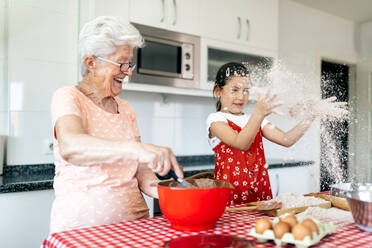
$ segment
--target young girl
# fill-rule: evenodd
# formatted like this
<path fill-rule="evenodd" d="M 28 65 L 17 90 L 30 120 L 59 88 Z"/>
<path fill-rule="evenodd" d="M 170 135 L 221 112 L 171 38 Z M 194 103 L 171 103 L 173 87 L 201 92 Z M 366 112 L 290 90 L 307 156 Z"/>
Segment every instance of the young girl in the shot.
<path fill-rule="evenodd" d="M 230 205 L 262 200 L 268 200 L 272 198 L 272 195 L 262 140 L 263 137 L 277 144 L 289 147 L 301 138 L 309 127 L 315 118 L 315 115 L 309 115 L 302 121 L 290 130 L 288 132 L 284 132 L 267 121 L 265 117 L 275 112 L 277 107 L 281 105 L 274 102 L 276 95 L 272 94 L 268 91 L 264 97 L 257 95 L 257 100 L 256 107 L 251 115 L 243 113 L 243 111 L 248 102 L 249 94 L 249 90 L 251 86 L 249 74 L 245 66 L 239 63 L 229 63 L 222 66 L 217 73 L 213 92 L 218 99 L 216 106 L 217 112 L 209 115 L 207 121 L 207 128 L 209 135 L 209 142 L 215 153 L 216 161 L 215 166 L 214 179 L 228 181 L 234 185 L 235 189 L 229 203 Z"/>

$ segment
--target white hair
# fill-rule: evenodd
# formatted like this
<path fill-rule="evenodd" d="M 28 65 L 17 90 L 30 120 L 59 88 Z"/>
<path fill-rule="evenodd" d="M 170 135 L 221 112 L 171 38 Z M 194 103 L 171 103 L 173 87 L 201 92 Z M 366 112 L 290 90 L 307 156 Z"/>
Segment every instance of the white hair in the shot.
<path fill-rule="evenodd" d="M 138 30 L 134 26 L 118 17 L 112 16 L 100 16 L 85 24 L 81 30 L 79 36 L 79 50 L 81 69 L 81 73 L 83 78 L 88 72 L 84 62 L 85 57 L 90 56 L 106 56 L 114 52 L 116 46 L 129 45 L 134 48 L 142 46 L 144 42 L 142 37 Z"/>

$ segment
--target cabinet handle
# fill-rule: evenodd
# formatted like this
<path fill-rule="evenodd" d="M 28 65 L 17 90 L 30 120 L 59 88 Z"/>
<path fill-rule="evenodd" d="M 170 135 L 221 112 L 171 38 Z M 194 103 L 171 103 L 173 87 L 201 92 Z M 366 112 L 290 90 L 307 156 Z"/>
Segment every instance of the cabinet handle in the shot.
<path fill-rule="evenodd" d="M 238 28 L 237 39 L 240 39 L 241 35 L 241 30 L 242 26 L 241 19 L 240 17 L 237 17 L 238 23 Z"/>
<path fill-rule="evenodd" d="M 250 23 L 249 19 L 246 19 L 246 26 L 247 30 L 246 35 L 246 40 L 249 41 L 250 39 L 250 34 L 251 30 L 250 27 Z"/>
<path fill-rule="evenodd" d="M 278 196 L 279 192 L 279 174 L 277 174 L 279 173 L 275 174 L 277 187 L 277 192 L 275 193 L 275 197 Z"/>
<path fill-rule="evenodd" d="M 172 24 L 175 25 L 176 25 L 177 21 L 177 1 L 175 0 L 173 0 L 174 12 L 174 19 Z"/>
<path fill-rule="evenodd" d="M 160 20 L 161 23 L 164 22 L 165 14 L 165 0 L 161 0 L 162 6 L 162 16 Z"/>

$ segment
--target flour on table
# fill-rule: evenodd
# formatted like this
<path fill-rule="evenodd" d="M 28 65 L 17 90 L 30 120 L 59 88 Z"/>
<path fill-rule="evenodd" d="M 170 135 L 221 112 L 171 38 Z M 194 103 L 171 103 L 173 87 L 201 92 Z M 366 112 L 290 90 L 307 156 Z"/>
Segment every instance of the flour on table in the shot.
<path fill-rule="evenodd" d="M 327 209 L 318 207 L 309 207 L 303 212 L 296 215 L 298 217 L 303 219 L 308 218 L 313 218 L 318 220 L 322 222 L 329 222 L 331 221 L 335 223 L 337 227 L 338 228 L 348 223 L 352 223 L 353 222 L 353 218 L 351 212 L 332 207 L 332 208 Z"/>
<path fill-rule="evenodd" d="M 277 201 L 282 203 L 282 209 L 289 208 L 293 208 L 307 206 L 311 206 L 321 204 L 329 202 L 323 199 L 309 196 L 304 196 L 293 193 L 284 193 L 280 194 L 271 200 L 272 201 Z"/>

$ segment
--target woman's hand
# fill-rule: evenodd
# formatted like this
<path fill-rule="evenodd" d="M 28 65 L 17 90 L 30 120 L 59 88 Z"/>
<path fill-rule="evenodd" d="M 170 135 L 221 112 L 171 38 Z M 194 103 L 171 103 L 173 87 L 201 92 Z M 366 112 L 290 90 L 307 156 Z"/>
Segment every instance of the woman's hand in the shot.
<path fill-rule="evenodd" d="M 257 111 L 263 115 L 263 117 L 265 117 L 273 113 L 280 114 L 282 114 L 276 109 L 279 107 L 284 104 L 275 102 L 275 98 L 277 97 L 277 94 L 271 94 L 271 93 L 270 89 L 268 89 L 263 97 L 262 96 L 259 92 L 256 92 L 257 100 L 256 107 L 256 111 Z"/>
<path fill-rule="evenodd" d="M 144 159 L 139 158 L 139 161 L 146 164 L 153 172 L 157 173 L 161 176 L 165 176 L 171 169 L 175 171 L 176 175 L 181 178 L 183 178 L 183 173 L 171 149 L 167 147 L 163 147 L 150 144 L 141 144 L 146 152 Z M 148 159 L 151 158 L 151 161 Z"/>

